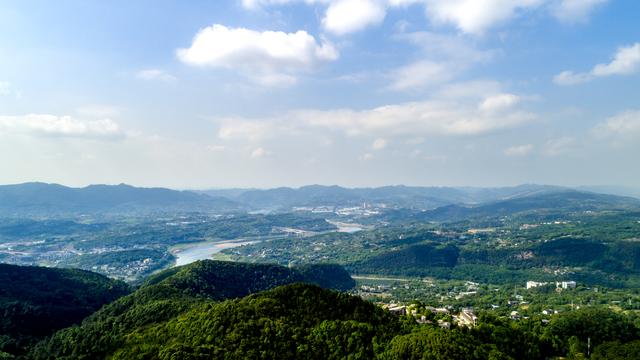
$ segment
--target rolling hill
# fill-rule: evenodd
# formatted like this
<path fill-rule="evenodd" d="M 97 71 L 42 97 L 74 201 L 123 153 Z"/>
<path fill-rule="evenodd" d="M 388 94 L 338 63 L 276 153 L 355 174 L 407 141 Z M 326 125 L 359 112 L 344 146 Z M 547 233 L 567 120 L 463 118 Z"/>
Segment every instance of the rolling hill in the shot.
<path fill-rule="evenodd" d="M 228 211 L 237 209 L 237 205 L 228 199 L 220 197 L 214 197 L 187 191 L 178 191 L 161 188 L 139 188 L 123 184 L 117 185 L 92 185 L 82 188 L 71 188 L 56 184 L 33 183 L 0 186 L 0 215 L 7 216 L 33 215 L 38 216 L 50 216 L 95 213 L 117 213 L 156 212 Z"/>
<path fill-rule="evenodd" d="M 130 292 L 129 286 L 122 282 L 113 280 L 101 275 L 86 271 L 71 269 L 61 269 L 37 267 L 28 267 L 0 264 L 0 352 L 19 354 L 28 346 L 60 329 L 79 323 L 84 318 L 97 310 L 104 305 Z"/>
<path fill-rule="evenodd" d="M 379 204 L 384 204 L 391 207 L 423 209 L 432 209 L 446 205 L 466 203 L 478 203 L 501 200 L 519 196 L 523 196 L 560 190 L 560 187 L 540 185 L 522 185 L 513 187 L 491 188 L 459 187 L 418 187 L 398 185 L 373 188 L 346 188 L 338 186 L 309 185 L 298 188 L 250 189 L 211 190 L 201 192 L 209 195 L 224 197 L 250 208 L 259 209 L 287 210 L 293 207 L 306 206 L 360 206 L 364 203 Z"/>
<path fill-rule="evenodd" d="M 202 305 L 224 300 L 238 298 L 280 286 L 294 283 L 309 282 L 344 290 L 353 287 L 355 283 L 344 269 L 334 265 L 315 265 L 299 270 L 276 265 L 238 263 L 206 260 L 166 270 L 148 279 L 137 291 L 106 306 L 85 320 L 80 327 L 73 327 L 59 332 L 46 344 L 37 351 L 37 358 L 89 358 L 94 359 L 107 357 L 124 344 L 129 334 L 168 321 L 191 311 L 199 312 Z M 309 297 L 307 301 L 316 301 L 317 299 Z M 314 274 L 310 279 L 307 274 Z"/>
<path fill-rule="evenodd" d="M 409 316 L 398 316 L 358 297 L 305 284 L 293 284 L 279 287 L 238 299 L 215 302 L 209 300 L 195 301 L 183 298 L 172 305 L 182 310 L 168 316 L 153 303 L 142 304 L 128 317 L 129 321 L 103 313 L 84 322 L 82 326 L 62 330 L 47 341 L 40 343 L 28 356 L 33 359 L 158 359 L 162 360 L 229 359 L 429 359 L 437 360 L 526 359 L 538 360 L 563 357 L 574 352 L 575 345 L 587 341 L 604 358 L 625 349 L 635 354 L 640 331 L 628 317 L 603 309 L 591 308 L 554 316 L 547 325 L 540 324 L 540 318 L 517 322 L 482 314 L 475 329 L 463 329 L 457 326 L 445 329 L 430 323 L 420 325 Z M 632 359 L 627 356 L 614 359 Z"/>
<path fill-rule="evenodd" d="M 571 190 L 560 190 L 515 196 L 509 199 L 474 205 L 450 205 L 424 212 L 419 217 L 424 221 L 450 222 L 473 218 L 511 216 L 526 214 L 561 213 L 567 214 L 574 212 L 615 210 L 640 210 L 640 200 L 635 198 Z"/>

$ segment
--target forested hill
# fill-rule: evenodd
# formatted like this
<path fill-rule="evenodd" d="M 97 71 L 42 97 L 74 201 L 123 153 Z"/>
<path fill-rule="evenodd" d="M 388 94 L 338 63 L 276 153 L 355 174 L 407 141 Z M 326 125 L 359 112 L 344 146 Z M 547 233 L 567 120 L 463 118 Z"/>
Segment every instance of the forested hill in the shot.
<path fill-rule="evenodd" d="M 299 270 L 276 265 L 238 263 L 206 260 L 164 271 L 150 278 L 137 291 L 106 306 L 85 320 L 80 327 L 74 327 L 60 331 L 48 343 L 40 347 L 38 358 L 79 358 L 96 359 L 105 357 L 123 345 L 128 336 L 149 326 L 162 323 L 203 305 L 222 300 L 242 297 L 282 285 L 303 282 L 309 282 L 339 289 L 350 289 L 356 284 L 343 268 L 332 265 L 310 265 Z"/>
<path fill-rule="evenodd" d="M 326 282 L 341 277 L 344 270 L 334 266 L 290 268 L 273 265 L 244 264 L 210 261 L 203 261 L 163 272 L 151 278 L 137 290 L 106 305 L 78 325 L 60 330 L 31 348 L 26 355 L 7 347 L 9 338 L 3 330 L 0 358 L 53 359 L 141 359 L 180 360 L 221 358 L 232 359 L 451 359 L 547 359 L 560 357 L 583 358 L 589 343 L 592 351 L 591 359 L 636 359 L 640 351 L 640 330 L 630 317 L 595 306 L 553 316 L 548 322 L 536 317 L 517 321 L 480 313 L 476 326 L 470 329 L 453 326 L 450 330 L 439 328 L 433 313 L 420 309 L 428 321 L 419 325 L 412 315 L 398 316 L 358 297 L 301 283 L 271 287 L 304 279 L 311 274 L 316 282 Z M 2 296 L 13 296 L 15 304 L 27 303 L 27 299 L 39 298 L 43 289 L 56 293 L 53 289 L 62 289 L 54 301 L 73 297 L 73 290 L 97 282 L 93 289 L 104 289 L 103 277 L 82 271 L 4 267 L 3 284 L 13 284 L 13 289 L 3 288 Z M 107 280 L 107 288 L 127 292 L 126 285 Z M 79 307 L 92 300 L 85 299 L 67 303 Z M 42 319 L 28 319 L 34 327 L 41 327 Z M 86 291 L 101 299 L 99 291 Z"/>
<path fill-rule="evenodd" d="M 137 303 L 125 316 L 116 312 L 123 302 L 102 311 L 77 327 L 58 332 L 48 341 L 40 344 L 29 354 L 32 359 L 157 359 L 161 360 L 222 359 L 364 359 L 503 360 L 523 359 L 539 360 L 563 357 L 583 359 L 589 343 L 593 360 L 636 359 L 640 351 L 639 330 L 628 317 L 604 309 L 589 308 L 554 316 L 547 324 L 536 318 L 514 321 L 489 315 L 480 315 L 476 327 L 469 329 L 455 326 L 450 329 L 441 329 L 434 321 L 418 325 L 412 315 L 396 316 L 372 303 L 350 295 L 327 290 L 309 284 L 294 284 L 280 287 L 239 299 L 219 302 L 203 299 L 194 302 L 187 297 Z M 433 320 L 433 314 L 426 313 Z"/>
<path fill-rule="evenodd" d="M 225 211 L 238 209 L 236 203 L 228 199 L 220 197 L 214 197 L 187 191 L 178 191 L 161 188 L 139 188 L 123 184 L 117 185 L 93 185 L 82 188 L 71 188 L 56 184 L 34 183 L 27 183 L 14 185 L 0 185 L 0 215 L 9 216 L 45 216 L 68 215 L 88 213 L 119 213 L 142 212 L 195 211 Z"/>
<path fill-rule="evenodd" d="M 341 266 L 330 264 L 315 264 L 291 268 L 272 264 L 257 264 L 206 260 L 165 270 L 147 279 L 142 288 L 143 289 L 155 286 L 175 289 L 191 296 L 208 298 L 217 300 L 241 297 L 246 295 L 282 285 L 298 282 L 312 283 L 326 288 L 340 290 L 349 290 L 355 286 L 355 282 Z"/>
<path fill-rule="evenodd" d="M 130 292 L 130 288 L 123 282 L 112 280 L 104 276 L 86 271 L 71 269 L 62 269 L 35 267 L 28 267 L 0 264 L 0 351 L 18 354 L 39 339 L 51 334 L 55 331 L 77 323 L 103 306 Z"/>
<path fill-rule="evenodd" d="M 299 268 L 289 268 L 277 265 L 236 263 L 206 260 L 166 270 L 151 277 L 137 290 L 129 295 L 130 289 L 125 283 L 109 279 L 101 275 L 82 270 L 27 267 L 0 264 L 0 359 L 3 353 L 18 355 L 23 353 L 38 340 L 60 329 L 79 323 L 89 315 L 80 328 L 74 327 L 62 332 L 68 336 L 72 336 L 73 342 L 82 341 L 92 352 L 106 343 L 110 344 L 103 351 L 122 340 L 118 337 L 140 326 L 169 319 L 203 302 L 238 298 L 286 284 L 305 282 L 316 284 L 329 288 L 344 290 L 352 288 L 356 283 L 342 267 L 334 265 L 311 265 Z M 94 352 L 86 358 L 96 358 Z"/>

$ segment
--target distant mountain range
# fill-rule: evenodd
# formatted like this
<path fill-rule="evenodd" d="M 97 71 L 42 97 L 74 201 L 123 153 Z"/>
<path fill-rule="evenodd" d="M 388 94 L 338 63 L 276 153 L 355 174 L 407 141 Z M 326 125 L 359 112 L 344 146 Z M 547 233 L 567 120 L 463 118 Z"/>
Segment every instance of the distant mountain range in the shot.
<path fill-rule="evenodd" d="M 563 199 L 572 203 L 571 208 L 597 209 L 596 204 L 615 208 L 636 206 L 639 200 L 628 197 L 598 194 L 597 190 L 604 191 L 609 188 L 593 188 L 596 192 L 592 192 L 547 185 L 523 185 L 512 187 L 488 188 L 462 187 L 427 187 L 389 186 L 374 188 L 347 188 L 336 186 L 311 185 L 298 188 L 284 187 L 264 190 L 250 189 L 209 190 L 205 191 L 179 191 L 162 188 L 140 188 L 127 185 L 93 185 L 81 188 L 71 188 L 56 184 L 34 183 L 0 186 L 0 216 L 51 215 L 106 213 L 120 214 L 137 213 L 262 211 L 289 211 L 296 207 L 384 205 L 392 209 L 433 210 L 429 214 L 436 220 L 446 217 L 464 217 L 485 212 L 496 214 L 526 208 L 547 207 L 561 204 Z M 623 194 L 622 188 L 615 188 L 617 195 Z"/>
<path fill-rule="evenodd" d="M 117 185 L 93 185 L 81 188 L 71 188 L 56 184 L 34 183 L 24 183 L 24 184 L 0 186 L 0 215 L 8 216 L 15 215 L 37 215 L 99 213 L 169 212 L 184 211 L 226 211 L 238 209 L 237 204 L 225 198 L 215 197 L 188 191 L 178 191 L 161 188 L 139 188 L 123 184 Z"/>
<path fill-rule="evenodd" d="M 465 205 L 454 204 L 423 212 L 419 216 L 422 221 L 452 221 L 475 218 L 499 217 L 518 214 L 541 214 L 581 212 L 588 211 L 619 210 L 640 210 L 640 199 L 629 197 L 580 191 L 568 189 L 564 190 L 545 192 L 512 197 L 507 199 L 469 206 Z"/>
<path fill-rule="evenodd" d="M 374 188 L 356 188 L 350 189 L 337 186 L 329 186 L 313 185 L 296 188 L 289 188 L 285 187 L 263 190 L 249 189 L 244 191 L 240 189 L 226 190 L 211 190 L 201 192 L 213 196 L 224 197 L 251 209 L 288 210 L 295 207 L 332 206 L 361 206 L 366 203 L 370 205 L 384 204 L 389 207 L 425 210 L 431 210 L 445 206 L 465 204 L 472 205 L 491 203 L 515 199 L 534 198 L 543 195 L 561 197 L 564 192 L 570 197 L 575 198 L 577 193 L 586 194 L 607 193 L 606 189 L 615 189 L 614 195 L 634 196 L 630 188 L 628 193 L 624 193 L 624 188 L 601 187 L 573 189 L 564 187 L 544 185 L 526 184 L 512 187 L 485 188 L 473 187 L 428 187 L 390 186 Z M 598 199 L 605 200 L 604 196 Z"/>
<path fill-rule="evenodd" d="M 365 203 L 374 204 L 385 204 L 392 207 L 408 208 L 431 209 L 450 204 L 473 203 L 480 203 L 519 196 L 523 196 L 563 189 L 559 187 L 539 185 L 522 185 L 514 187 L 492 188 L 457 187 L 429 187 L 389 186 L 374 188 L 347 188 L 336 186 L 309 185 L 298 188 L 291 188 L 285 187 L 261 190 L 251 189 L 243 191 L 238 189 L 226 190 L 210 190 L 201 192 L 209 195 L 223 197 L 248 207 L 258 209 L 271 208 L 277 210 L 281 210 L 293 207 L 316 206 L 360 206 Z"/>

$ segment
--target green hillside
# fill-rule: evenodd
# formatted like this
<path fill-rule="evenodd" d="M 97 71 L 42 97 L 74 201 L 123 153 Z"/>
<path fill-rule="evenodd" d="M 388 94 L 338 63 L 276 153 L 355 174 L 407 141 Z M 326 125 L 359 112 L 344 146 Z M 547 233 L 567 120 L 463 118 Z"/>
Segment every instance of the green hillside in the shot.
<path fill-rule="evenodd" d="M 206 260 L 166 270 L 149 278 L 137 291 L 106 306 L 85 320 L 80 327 L 72 327 L 59 332 L 46 344 L 41 344 L 40 349 L 47 349 L 38 356 L 43 359 L 52 354 L 53 358 L 93 358 L 106 356 L 124 343 L 129 333 L 156 324 L 167 321 L 198 307 L 218 301 L 246 296 L 282 285 L 300 282 L 310 282 L 333 288 L 346 289 L 353 287 L 355 283 L 341 267 L 328 265 L 318 265 L 319 272 L 314 271 L 315 266 L 305 267 L 301 271 L 277 265 L 238 263 Z M 316 275 L 310 277 L 311 272 Z"/>
<path fill-rule="evenodd" d="M 635 351 L 640 333 L 629 317 L 599 308 L 589 308 L 556 316 L 547 324 L 536 318 L 517 321 L 481 314 L 474 328 L 454 327 L 447 329 L 440 328 L 436 323 L 417 324 L 411 315 L 398 316 L 358 297 L 323 289 L 309 284 L 291 284 L 238 299 L 219 302 L 203 299 L 196 301 L 188 297 L 176 297 L 162 305 L 154 301 L 136 304 L 137 310 L 121 317 L 103 310 L 89 319 L 81 326 L 60 331 L 48 341 L 40 344 L 29 356 L 34 359 L 298 359 L 427 359 L 441 360 L 472 359 L 546 359 L 564 356 L 575 359 L 584 358 L 588 344 L 599 354 L 619 353 L 621 348 Z M 427 312 L 427 316 L 434 320 L 434 315 Z"/>
<path fill-rule="evenodd" d="M 129 293 L 130 289 L 125 283 L 109 279 L 101 275 L 86 271 L 71 269 L 59 269 L 36 267 L 24 267 L 4 264 L 0 264 L 0 351 L 16 354 L 22 353 L 26 347 L 58 330 L 80 322 L 86 317 L 102 307 L 103 305 Z"/>

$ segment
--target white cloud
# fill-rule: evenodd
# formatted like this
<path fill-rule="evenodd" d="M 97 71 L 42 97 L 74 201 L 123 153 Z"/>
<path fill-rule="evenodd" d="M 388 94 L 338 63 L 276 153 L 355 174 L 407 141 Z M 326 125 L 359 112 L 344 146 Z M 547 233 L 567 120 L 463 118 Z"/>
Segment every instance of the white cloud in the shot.
<path fill-rule="evenodd" d="M 561 0 L 555 2 L 552 7 L 553 15 L 562 22 L 571 23 L 586 21 L 591 13 L 597 6 L 605 4 L 608 0 Z"/>
<path fill-rule="evenodd" d="M 533 151 L 534 147 L 532 144 L 525 144 L 523 145 L 512 146 L 504 150 L 505 155 L 512 157 L 520 157 L 528 155 Z"/>
<path fill-rule="evenodd" d="M 640 43 L 635 43 L 634 45 L 619 48 L 612 61 L 607 64 L 599 64 L 594 67 L 592 71 L 594 76 L 626 75 L 632 74 L 638 72 L 640 69 Z"/>
<path fill-rule="evenodd" d="M 636 43 L 626 47 L 620 47 L 617 51 L 610 63 L 595 65 L 591 71 L 587 73 L 575 73 L 571 71 L 565 71 L 559 74 L 554 77 L 554 82 L 559 85 L 572 85 L 587 82 L 599 77 L 603 77 L 615 75 L 631 75 L 640 72 L 640 43 Z"/>
<path fill-rule="evenodd" d="M 630 110 L 614 116 L 599 124 L 592 131 L 599 137 L 613 137 L 619 139 L 634 139 L 640 137 L 640 110 Z"/>
<path fill-rule="evenodd" d="M 0 96 L 3 96 L 10 95 L 12 92 L 10 83 L 5 81 L 0 81 Z"/>
<path fill-rule="evenodd" d="M 109 105 L 87 105 L 89 106 L 78 107 L 75 111 L 78 115 L 82 117 L 99 118 L 108 118 L 116 116 L 120 114 L 121 110 L 117 107 Z"/>
<path fill-rule="evenodd" d="M 429 135 L 477 135 L 516 126 L 532 120 L 534 116 L 530 113 L 518 111 L 508 111 L 493 113 L 488 113 L 480 111 L 475 107 L 468 104 L 433 100 L 429 101 L 415 102 L 383 106 L 368 110 L 359 111 L 347 110 L 323 111 L 310 112 L 302 115 L 309 125 L 335 130 L 341 130 L 350 135 L 371 134 L 387 134 L 404 136 Z"/>
<path fill-rule="evenodd" d="M 575 73 L 571 71 L 563 71 L 554 77 L 553 81 L 557 84 L 566 86 L 571 85 L 575 85 L 587 82 L 593 79 L 595 77 L 589 73 Z"/>
<path fill-rule="evenodd" d="M 520 12 L 536 8 L 543 4 L 546 0 L 448 0 L 444 1 L 440 0 L 426 0 L 427 6 L 427 15 L 433 22 L 442 24 L 446 23 L 453 24 L 463 32 L 473 34 L 481 34 L 490 28 L 500 23 L 505 22 L 516 16 Z"/>
<path fill-rule="evenodd" d="M 234 119 L 226 119 L 222 121 L 223 125 L 219 128 L 218 133 L 219 138 L 226 140 L 232 140 L 241 139 L 251 141 L 255 141 L 263 139 L 272 134 L 272 123 L 265 121 L 256 120 L 254 121 L 250 121 L 240 118 Z"/>
<path fill-rule="evenodd" d="M 362 30 L 368 27 L 382 23 L 389 9 L 417 4 L 424 6 L 426 15 L 434 24 L 451 24 L 466 34 L 482 34 L 501 23 L 505 23 L 527 12 L 538 11 L 549 13 L 561 22 L 568 23 L 582 22 L 586 20 L 596 7 L 607 2 L 609 0 L 241 0 L 242 6 L 247 9 L 254 10 L 295 3 L 304 3 L 308 5 L 319 5 L 326 8 L 322 21 L 325 30 L 336 35 L 342 35 Z"/>
<path fill-rule="evenodd" d="M 491 112 L 491 113 L 505 110 L 511 108 L 521 101 L 520 97 L 516 95 L 512 94 L 497 94 L 486 98 L 479 104 L 479 109 L 484 112 Z"/>
<path fill-rule="evenodd" d="M 454 60 L 458 62 L 464 61 L 470 63 L 486 62 L 494 57 L 495 51 L 491 50 L 479 50 L 471 39 L 462 35 L 446 35 L 438 33 L 422 31 L 407 33 L 400 33 L 397 37 L 412 43 L 421 49 L 424 55 L 440 61 L 447 61 Z"/>
<path fill-rule="evenodd" d="M 371 148 L 374 150 L 380 150 L 384 149 L 387 145 L 388 143 L 386 139 L 382 138 L 378 138 L 372 143 Z"/>
<path fill-rule="evenodd" d="M 232 69 L 237 71 L 254 81 L 266 85 L 290 85 L 296 81 L 296 75 L 301 72 L 313 70 L 319 63 L 336 60 L 339 56 L 337 51 L 330 42 L 319 42 L 312 36 L 305 31 L 290 33 L 271 31 L 260 32 L 243 28 L 230 28 L 217 24 L 199 31 L 194 38 L 192 44 L 189 48 L 177 50 L 177 55 L 180 60 L 189 65 L 208 67 Z"/>
<path fill-rule="evenodd" d="M 349 33 L 363 29 L 368 26 L 381 23 L 384 19 L 386 14 L 386 10 L 384 6 L 380 1 L 372 0 L 340 0 L 332 3 L 328 8 L 322 22 L 324 28 L 330 32 L 339 35 Z"/>
<path fill-rule="evenodd" d="M 264 6 L 281 5 L 289 3 L 294 2 L 293 0 L 241 0 L 241 2 L 242 6 L 246 8 L 251 10 L 255 10 L 260 8 Z"/>
<path fill-rule="evenodd" d="M 264 148 L 260 147 L 253 149 L 250 155 L 250 157 L 255 159 L 264 157 L 268 155 L 268 153 Z"/>
<path fill-rule="evenodd" d="M 503 85 L 496 81 L 486 80 L 476 80 L 472 81 L 450 84 L 445 86 L 439 90 L 439 96 L 446 99 L 485 99 L 490 96 L 493 96 L 504 93 Z"/>
<path fill-rule="evenodd" d="M 342 35 L 362 30 L 370 26 L 377 25 L 383 22 L 389 8 L 404 7 L 414 4 L 423 2 L 423 0 L 242 0 L 241 2 L 243 7 L 250 10 L 256 10 L 271 6 L 279 6 L 294 3 L 305 3 L 309 5 L 319 4 L 326 8 L 322 21 L 323 28 L 328 32 L 337 35 Z"/>
<path fill-rule="evenodd" d="M 596 6 L 606 3 L 608 0 L 445 0 L 425 0 L 427 7 L 427 15 L 433 22 L 443 24 L 447 23 L 454 25 L 463 32 L 471 34 L 481 34 L 493 27 L 513 19 L 524 12 L 550 8 L 552 14 L 560 21 L 569 23 L 585 21 Z"/>
<path fill-rule="evenodd" d="M 140 71 L 136 73 L 136 78 L 144 80 L 156 80 L 166 82 L 172 82 L 177 80 L 176 77 L 162 70 L 158 69 L 146 69 Z"/>
<path fill-rule="evenodd" d="M 567 136 L 568 137 L 563 137 L 551 139 L 547 141 L 542 152 L 546 155 L 552 157 L 561 155 L 572 151 L 575 149 L 577 142 L 575 138 Z"/>
<path fill-rule="evenodd" d="M 223 152 L 226 150 L 226 146 L 222 145 L 209 145 L 205 147 L 208 151 L 215 152 Z"/>
<path fill-rule="evenodd" d="M 429 32 L 416 32 L 397 35 L 399 39 L 407 41 L 419 47 L 421 59 L 409 64 L 391 71 L 387 76 L 391 81 L 389 89 L 397 91 L 412 90 L 431 87 L 448 82 L 461 74 L 474 64 L 489 61 L 493 56 L 494 51 L 489 50 L 485 51 L 477 50 L 471 42 L 461 36 L 442 35 Z"/>
<path fill-rule="evenodd" d="M 435 86 L 450 81 L 453 77 L 456 71 L 451 68 L 450 64 L 440 63 L 425 60 L 412 63 L 392 71 L 389 75 L 392 81 L 388 88 L 395 90 L 404 90 L 429 86 Z"/>
<path fill-rule="evenodd" d="M 374 155 L 370 153 L 366 153 L 361 156 L 360 155 L 360 160 L 367 161 L 372 160 L 374 157 Z"/>
<path fill-rule="evenodd" d="M 118 124 L 109 119 L 95 120 L 91 121 L 76 119 L 69 116 L 58 116 L 46 114 L 29 114 L 22 116 L 0 116 L 0 133 L 21 134 L 45 136 L 73 137 L 84 138 L 119 138 L 125 135 Z"/>
<path fill-rule="evenodd" d="M 286 135 L 299 135 L 303 133 L 317 133 L 319 129 L 331 132 L 339 132 L 349 136 L 365 136 L 386 137 L 398 137 L 413 138 L 423 136 L 468 136 L 479 135 L 516 127 L 534 120 L 536 115 L 515 108 L 516 101 L 508 104 L 494 105 L 491 111 L 482 110 L 476 99 L 459 101 L 443 99 L 416 102 L 412 102 L 389 105 L 363 110 L 342 109 L 328 110 L 297 110 L 269 119 L 245 119 L 237 118 L 232 121 L 224 120 L 218 133 L 219 137 L 226 140 L 238 140 L 255 141 L 270 137 L 280 137 Z M 490 101 L 490 96 L 481 100 L 480 104 Z M 509 98 L 508 94 L 495 94 L 500 97 Z M 376 146 L 382 146 L 383 142 L 379 141 Z"/>

